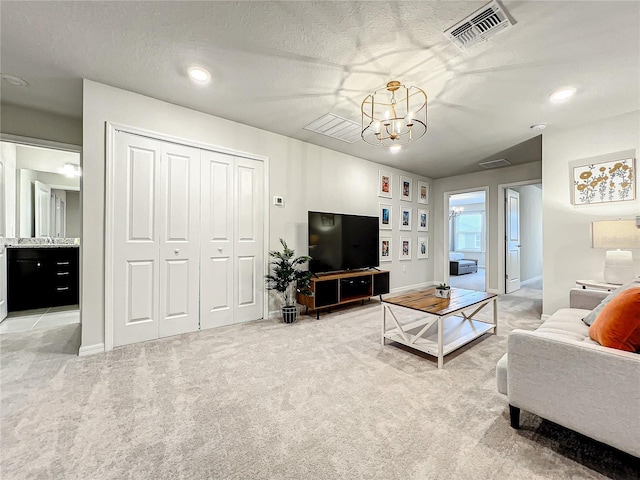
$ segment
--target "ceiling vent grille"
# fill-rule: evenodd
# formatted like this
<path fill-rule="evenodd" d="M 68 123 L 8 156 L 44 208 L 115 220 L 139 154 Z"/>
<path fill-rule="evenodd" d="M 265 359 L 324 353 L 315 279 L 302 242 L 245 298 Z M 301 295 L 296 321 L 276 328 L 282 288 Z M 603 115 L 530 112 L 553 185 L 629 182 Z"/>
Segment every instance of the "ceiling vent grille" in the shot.
<path fill-rule="evenodd" d="M 361 128 L 360 124 L 331 113 L 328 113 L 303 128 L 306 130 L 317 133 L 349 143 L 353 143 L 361 138 Z"/>
<path fill-rule="evenodd" d="M 462 50 L 465 50 L 472 46 L 484 41 L 502 31 L 514 25 L 511 21 L 503 7 L 494 0 L 444 32 L 447 37 L 457 46 Z"/>
<path fill-rule="evenodd" d="M 490 169 L 504 167 L 510 165 L 512 163 L 505 159 L 496 159 L 498 160 L 493 160 L 479 163 L 478 165 L 486 169 Z"/>

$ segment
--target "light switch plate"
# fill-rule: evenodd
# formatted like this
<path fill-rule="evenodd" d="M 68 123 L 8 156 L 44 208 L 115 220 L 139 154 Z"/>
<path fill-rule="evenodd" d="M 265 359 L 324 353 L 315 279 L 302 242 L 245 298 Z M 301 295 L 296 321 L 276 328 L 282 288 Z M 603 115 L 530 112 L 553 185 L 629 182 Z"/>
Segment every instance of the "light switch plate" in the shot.
<path fill-rule="evenodd" d="M 273 205 L 278 206 L 284 206 L 284 200 L 282 196 L 274 196 L 273 199 Z"/>

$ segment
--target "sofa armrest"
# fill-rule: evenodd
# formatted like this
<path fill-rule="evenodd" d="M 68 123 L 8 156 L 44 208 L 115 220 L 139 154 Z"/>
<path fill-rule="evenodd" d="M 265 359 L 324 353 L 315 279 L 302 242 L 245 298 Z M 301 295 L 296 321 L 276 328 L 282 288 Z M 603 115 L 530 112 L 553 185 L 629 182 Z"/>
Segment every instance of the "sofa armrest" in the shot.
<path fill-rule="evenodd" d="M 510 405 L 530 412 L 636 456 L 640 456 L 640 355 L 609 348 L 587 342 L 580 342 L 534 331 L 513 330 L 508 337 L 508 396 Z"/>
<path fill-rule="evenodd" d="M 595 309 L 599 305 L 602 300 L 608 296 L 611 292 L 596 290 L 590 290 L 579 288 L 572 288 L 570 291 L 570 308 L 577 308 L 591 310 Z"/>
<path fill-rule="evenodd" d="M 478 262 L 478 259 L 473 259 L 465 258 L 463 260 L 470 261 L 474 262 L 477 266 Z"/>

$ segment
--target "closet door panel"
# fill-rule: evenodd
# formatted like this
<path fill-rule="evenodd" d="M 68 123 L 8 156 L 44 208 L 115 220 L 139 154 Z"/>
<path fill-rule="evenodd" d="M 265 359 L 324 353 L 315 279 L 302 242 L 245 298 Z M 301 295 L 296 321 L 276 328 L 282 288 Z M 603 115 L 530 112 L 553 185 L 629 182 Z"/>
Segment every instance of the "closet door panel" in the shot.
<path fill-rule="evenodd" d="M 113 231 L 113 313 L 114 347 L 153 339 L 158 337 L 159 247 L 158 216 L 156 206 L 159 202 L 160 176 L 159 172 L 161 148 L 161 142 L 133 135 L 117 132 L 114 145 L 113 164 L 114 195 L 113 206 L 116 215 Z"/>
<path fill-rule="evenodd" d="M 263 243 L 264 201 L 264 182 L 263 163 L 259 161 L 236 157 L 236 179 L 235 190 L 236 194 L 235 239 L 235 267 L 237 274 L 234 292 L 234 323 L 243 322 L 263 318 L 264 282 L 264 248 Z"/>
<path fill-rule="evenodd" d="M 159 336 L 164 337 L 199 330 L 199 242 L 200 172 L 200 151 L 194 148 L 163 142 L 162 151 L 162 185 L 160 257 L 161 261 L 160 276 L 160 313 Z"/>
<path fill-rule="evenodd" d="M 234 178 L 233 157 L 224 154 L 202 150 L 201 155 L 201 210 L 200 275 L 201 279 L 200 324 L 202 329 L 231 324 L 234 320 L 233 308 L 234 250 L 234 225 L 233 221 L 234 207 Z"/>

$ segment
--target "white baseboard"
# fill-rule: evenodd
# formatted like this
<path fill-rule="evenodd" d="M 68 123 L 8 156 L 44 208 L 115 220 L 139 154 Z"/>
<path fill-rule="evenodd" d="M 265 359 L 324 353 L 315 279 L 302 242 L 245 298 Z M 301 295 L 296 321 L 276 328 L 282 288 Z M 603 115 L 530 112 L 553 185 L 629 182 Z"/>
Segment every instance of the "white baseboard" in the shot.
<path fill-rule="evenodd" d="M 548 314 L 542 314 L 541 316 L 541 320 L 544 321 L 545 321 L 552 315 Z"/>
<path fill-rule="evenodd" d="M 521 285 L 526 285 L 537 281 L 542 279 L 542 275 L 540 275 L 521 282 Z"/>
<path fill-rule="evenodd" d="M 104 353 L 105 349 L 104 343 L 98 343 L 100 344 L 89 345 L 80 347 L 78 355 L 81 356 L 85 356 L 94 355 L 100 353 Z"/>
<path fill-rule="evenodd" d="M 498 289 L 486 289 L 486 291 L 487 293 L 498 294 L 500 293 Z"/>

